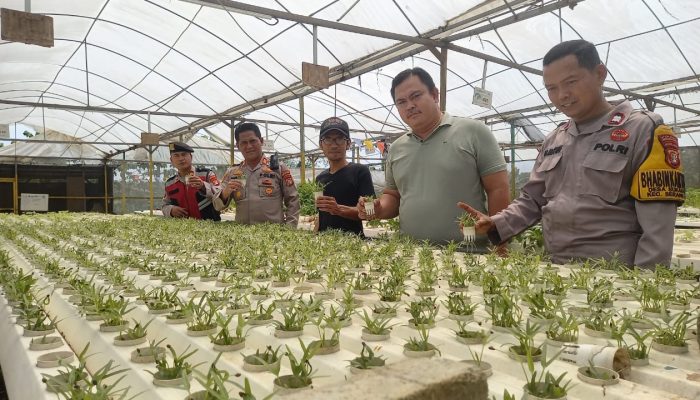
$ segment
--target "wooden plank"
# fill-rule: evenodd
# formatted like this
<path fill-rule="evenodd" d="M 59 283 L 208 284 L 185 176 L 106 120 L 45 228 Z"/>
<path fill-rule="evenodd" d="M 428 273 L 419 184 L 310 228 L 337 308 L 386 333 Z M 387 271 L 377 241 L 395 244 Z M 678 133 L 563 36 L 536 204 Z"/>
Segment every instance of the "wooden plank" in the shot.
<path fill-rule="evenodd" d="M 159 134 L 153 133 L 142 132 L 141 135 L 141 144 L 144 145 L 158 145 L 160 136 Z"/>
<path fill-rule="evenodd" d="M 53 17 L 3 8 L 0 9 L 1 17 L 1 27 L 0 36 L 2 40 L 38 45 L 44 47 L 54 47 L 54 40 Z"/>
<path fill-rule="evenodd" d="M 329 67 L 327 66 L 320 65 L 302 62 L 302 79 L 303 83 L 316 88 L 324 89 L 329 87 Z"/>

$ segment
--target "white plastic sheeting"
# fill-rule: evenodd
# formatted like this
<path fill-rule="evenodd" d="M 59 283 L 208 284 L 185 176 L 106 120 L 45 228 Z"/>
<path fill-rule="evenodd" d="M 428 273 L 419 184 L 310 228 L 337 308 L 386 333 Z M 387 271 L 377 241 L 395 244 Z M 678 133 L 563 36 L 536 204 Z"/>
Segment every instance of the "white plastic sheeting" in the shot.
<path fill-rule="evenodd" d="M 0 163 L 5 162 L 23 164 L 63 164 L 62 160 L 81 160 L 84 165 L 103 165 L 105 155 L 94 143 L 85 142 L 58 132 L 47 130 L 45 134 L 39 134 L 28 140 L 0 148 Z M 194 154 L 194 163 L 199 166 L 224 165 L 230 163 L 229 151 L 213 149 L 219 144 L 204 138 L 194 136 L 187 141 L 191 146 L 198 148 Z M 113 160 L 118 161 L 148 161 L 148 152 L 144 147 L 128 153 Z M 170 163 L 168 147 L 160 146 L 153 150 L 152 160 L 156 163 Z"/>
<path fill-rule="evenodd" d="M 0 41 L 0 100 L 85 106 L 209 116 L 235 109 L 247 111 L 239 117 L 290 123 L 300 122 L 298 99 L 267 107 L 262 103 L 246 108 L 250 103 L 277 93 L 299 89 L 302 62 L 312 62 L 312 27 L 287 20 L 264 19 L 175 0 L 125 0 L 75 1 L 31 0 L 31 11 L 54 17 L 55 47 L 49 48 Z M 595 42 L 611 73 L 607 86 L 643 94 L 672 92 L 658 98 L 694 110 L 700 109 L 697 70 L 700 66 L 700 2 L 696 0 L 584 0 L 571 9 L 566 7 L 453 42 L 460 46 L 540 70 L 543 53 L 561 40 L 583 38 Z M 509 125 L 497 122 L 522 109 L 545 134 L 565 118 L 549 106 L 540 76 L 489 62 L 485 87 L 494 92 L 493 108 L 488 110 L 471 104 L 473 86 L 480 86 L 485 61 L 450 50 L 448 57 L 447 110 L 453 114 L 488 119 L 499 142 L 510 142 Z M 376 1 L 358 0 L 264 1 L 245 3 L 346 24 L 413 36 L 430 32 L 486 9 L 503 7 L 503 0 L 461 0 L 430 2 L 416 0 Z M 353 129 L 396 134 L 406 129 L 393 107 L 389 92 L 391 78 L 406 67 L 423 66 L 439 81 L 439 62 L 429 51 L 422 51 L 305 97 L 305 124 L 317 124 L 333 114 L 346 118 Z M 93 145 L 103 155 L 128 147 L 117 143 L 138 143 L 141 132 L 148 130 L 148 115 L 53 109 L 0 103 L 0 123 L 22 123 L 63 132 Z M 334 70 L 349 70 L 373 53 L 397 45 L 397 41 L 320 27 L 318 31 L 318 62 Z M 678 125 L 682 145 L 697 145 L 700 117 L 695 113 L 658 105 L 656 109 L 667 121 Z M 298 127 L 270 123 L 267 131 L 279 152 L 297 153 L 301 145 Z M 150 115 L 151 132 L 163 133 L 189 126 L 199 118 Z M 507 8 L 464 27 L 472 30 L 512 16 Z M 207 127 L 224 144 L 230 140 L 230 127 L 220 124 Z M 533 9 L 554 1 L 510 1 L 515 13 L 525 11 L 524 4 Z M 317 148 L 317 130 L 306 129 L 306 150 Z M 24 10 L 24 0 L 0 0 L 1 7 Z M 654 87 L 655 83 L 683 78 L 687 80 Z M 353 136 L 360 138 L 376 136 L 357 131 Z M 521 132 L 517 142 L 527 140 Z M 636 108 L 645 104 L 635 100 Z"/>

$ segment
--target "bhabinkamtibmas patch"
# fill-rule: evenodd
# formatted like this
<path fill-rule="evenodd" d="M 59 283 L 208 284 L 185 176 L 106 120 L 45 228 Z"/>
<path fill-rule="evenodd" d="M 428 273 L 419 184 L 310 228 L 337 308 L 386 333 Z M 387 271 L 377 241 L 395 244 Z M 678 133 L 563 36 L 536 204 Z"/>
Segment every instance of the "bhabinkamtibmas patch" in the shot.
<path fill-rule="evenodd" d="M 672 201 L 683 202 L 685 198 L 685 184 L 677 138 L 670 127 L 666 125 L 659 125 L 654 131 L 652 145 L 649 155 L 641 165 L 633 178 L 630 195 L 640 201 Z"/>

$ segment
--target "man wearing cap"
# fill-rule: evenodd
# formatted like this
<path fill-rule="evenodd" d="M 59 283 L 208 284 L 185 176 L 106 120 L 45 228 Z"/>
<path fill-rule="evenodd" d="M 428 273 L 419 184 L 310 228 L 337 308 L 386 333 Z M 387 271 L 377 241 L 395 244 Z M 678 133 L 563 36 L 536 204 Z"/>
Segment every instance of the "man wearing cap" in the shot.
<path fill-rule="evenodd" d="M 237 147 L 243 156 L 244 160 L 241 164 L 229 168 L 224 176 L 222 187 L 214 197 L 214 206 L 220 211 L 227 207 L 232 199 L 235 203 L 236 207 L 235 221 L 244 224 L 255 224 L 268 222 L 286 224 L 292 227 L 297 227 L 300 208 L 297 189 L 290 171 L 283 163 L 273 162 L 263 155 L 262 147 L 263 139 L 258 126 L 253 123 L 241 123 L 234 131 L 234 136 Z"/>
<path fill-rule="evenodd" d="M 356 206 L 360 196 L 374 196 L 375 194 L 370 172 L 368 166 L 347 162 L 346 153 L 350 146 L 350 137 L 348 124 L 342 119 L 335 117 L 330 117 L 321 124 L 319 145 L 330 165 L 328 169 L 321 172 L 316 178 L 316 182 L 324 186 L 323 195 L 316 199 L 316 205 L 319 210 L 319 217 L 317 221 L 317 231 L 323 231 L 333 229 L 349 232 L 363 236 L 363 227 Z"/>
<path fill-rule="evenodd" d="M 459 205 L 478 217 L 476 231 L 487 232 L 492 242 L 498 243 L 517 234 L 541 219 L 546 248 L 555 262 L 566 263 L 571 259 L 606 258 L 616 257 L 628 265 L 651 268 L 658 264 L 668 265 L 671 259 L 676 208 L 684 200 L 684 181 L 677 139 L 672 130 L 664 124 L 659 115 L 650 112 L 633 110 L 629 100 L 613 104 L 607 101 L 602 90 L 607 74 L 594 45 L 584 40 L 572 40 L 555 45 L 544 57 L 543 79 L 550 99 L 554 105 L 570 119 L 556 128 L 544 141 L 528 181 L 519 197 L 506 209 L 494 216 L 487 217 L 465 204 Z"/>
<path fill-rule="evenodd" d="M 202 219 L 220 221 L 220 213 L 212 206 L 212 198 L 218 189 L 219 183 L 213 171 L 205 168 L 194 168 L 192 164 L 192 155 L 194 151 L 189 145 L 181 142 L 173 142 L 169 144 L 170 158 L 172 165 L 178 170 L 178 174 L 171 177 L 166 181 L 162 207 L 161 209 L 165 217 Z"/>
<path fill-rule="evenodd" d="M 494 214 L 507 206 L 509 201 L 508 183 L 505 161 L 494 136 L 482 122 L 450 115 L 440 110 L 439 93 L 431 76 L 422 68 L 412 68 L 399 73 L 392 81 L 391 96 L 403 121 L 410 127 L 410 131 L 394 141 L 388 154 L 385 173 L 386 187 L 380 198 L 374 201 L 375 218 L 391 218 L 400 215 L 400 231 L 415 239 L 441 244 L 451 241 L 461 242 L 463 237 L 456 221 L 462 212 L 456 205 L 458 201 L 468 199 L 483 213 Z M 479 237 L 472 248 L 478 251 L 485 251 L 487 246 L 486 237 Z M 363 199 L 358 204 L 361 217 L 366 218 Z"/>

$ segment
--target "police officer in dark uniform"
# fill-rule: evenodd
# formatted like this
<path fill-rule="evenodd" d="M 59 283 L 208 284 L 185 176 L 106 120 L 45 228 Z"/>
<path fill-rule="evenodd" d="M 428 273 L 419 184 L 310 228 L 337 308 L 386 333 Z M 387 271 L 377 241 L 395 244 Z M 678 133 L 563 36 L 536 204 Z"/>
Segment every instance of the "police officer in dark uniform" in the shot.
<path fill-rule="evenodd" d="M 194 150 L 187 144 L 180 142 L 171 142 L 169 146 L 171 163 L 178 170 L 178 174 L 171 177 L 166 181 L 162 209 L 164 217 L 205 219 L 209 220 L 220 221 L 220 213 L 212 206 L 212 198 L 218 189 L 219 183 L 213 171 L 202 167 L 195 168 L 192 164 L 192 154 Z"/>

